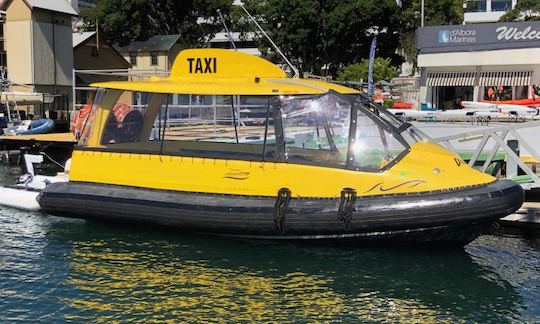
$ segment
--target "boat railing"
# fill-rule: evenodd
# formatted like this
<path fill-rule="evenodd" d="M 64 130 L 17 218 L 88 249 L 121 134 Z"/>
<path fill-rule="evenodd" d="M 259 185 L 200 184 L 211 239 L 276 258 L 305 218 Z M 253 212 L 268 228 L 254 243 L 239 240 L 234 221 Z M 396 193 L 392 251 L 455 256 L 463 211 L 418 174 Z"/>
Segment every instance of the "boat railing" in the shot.
<path fill-rule="evenodd" d="M 142 81 L 147 80 L 151 77 L 155 76 L 160 77 L 167 77 L 170 75 L 170 71 L 166 70 L 152 69 L 143 69 L 139 70 L 127 69 L 114 69 L 92 70 L 82 69 L 78 70 L 74 69 L 72 73 L 73 87 L 72 85 L 73 104 L 72 110 L 76 110 L 79 109 L 87 103 L 82 100 L 84 97 L 86 102 L 91 101 L 87 96 L 87 92 L 95 92 L 97 89 L 89 85 L 94 82 L 117 81 Z"/>
<path fill-rule="evenodd" d="M 527 141 L 525 137 L 518 132 L 527 128 L 540 127 L 540 121 L 528 121 L 530 122 L 508 124 L 492 127 L 474 130 L 452 135 L 436 138 L 434 140 L 457 154 L 459 153 L 455 145 L 462 143 L 479 141 L 467 164 L 472 167 L 480 165 L 480 171 L 486 172 L 490 166 L 494 163 L 497 153 L 502 151 L 505 155 L 506 171 L 506 177 L 514 180 L 518 180 L 524 189 L 540 188 L 540 178 L 536 171 L 536 164 L 540 163 L 540 156 L 531 142 Z M 519 148 L 523 147 L 531 157 L 529 164 L 525 163 L 519 155 Z M 518 171 L 520 168 L 526 175 L 519 176 Z M 492 146 L 487 146 L 489 142 Z"/>

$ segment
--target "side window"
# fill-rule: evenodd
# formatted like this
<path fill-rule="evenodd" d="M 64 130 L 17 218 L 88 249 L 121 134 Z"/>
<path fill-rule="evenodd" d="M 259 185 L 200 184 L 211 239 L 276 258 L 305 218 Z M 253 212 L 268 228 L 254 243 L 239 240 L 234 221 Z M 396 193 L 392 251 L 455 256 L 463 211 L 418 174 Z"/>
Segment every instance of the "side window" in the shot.
<path fill-rule="evenodd" d="M 81 119 L 78 122 L 82 130 L 80 133 L 75 135 L 78 137 L 78 146 L 88 146 L 88 142 L 91 134 L 93 132 L 96 116 L 103 98 L 106 93 L 106 89 L 98 89 L 96 95 L 94 102 L 90 109 L 86 111 L 82 109 L 78 113 L 78 119 Z"/>
<path fill-rule="evenodd" d="M 378 170 L 383 168 L 398 157 L 402 153 L 406 150 L 406 146 L 401 142 L 391 133 L 386 130 L 380 125 L 366 115 L 366 114 L 359 110 L 357 116 L 357 121 L 356 138 L 352 150 L 356 168 L 370 169 L 374 169 Z"/>
<path fill-rule="evenodd" d="M 107 117 L 101 138 L 101 145 L 109 145 L 129 143 L 141 143 L 144 123 L 144 116 L 148 108 L 149 99 L 153 96 L 147 93 L 139 92 L 124 91 L 118 98 L 110 110 Z"/>
<path fill-rule="evenodd" d="M 285 143 L 286 158 L 290 161 L 345 166 L 347 162 L 348 143 L 350 122 L 351 106 L 349 102 L 334 94 L 328 94 L 323 96 L 309 97 L 285 97 L 282 101 L 282 114 Z"/>
<path fill-rule="evenodd" d="M 225 156 L 255 159 L 272 159 L 275 155 L 275 141 L 274 125 L 272 115 L 272 97 L 264 96 L 170 95 L 167 104 L 163 104 L 156 118 L 150 140 L 155 141 L 164 140 L 163 152 L 173 152 L 185 155 Z"/>
<path fill-rule="evenodd" d="M 151 65 L 153 66 L 157 66 L 158 64 L 158 53 L 156 52 L 152 52 L 150 53 L 151 55 Z"/>

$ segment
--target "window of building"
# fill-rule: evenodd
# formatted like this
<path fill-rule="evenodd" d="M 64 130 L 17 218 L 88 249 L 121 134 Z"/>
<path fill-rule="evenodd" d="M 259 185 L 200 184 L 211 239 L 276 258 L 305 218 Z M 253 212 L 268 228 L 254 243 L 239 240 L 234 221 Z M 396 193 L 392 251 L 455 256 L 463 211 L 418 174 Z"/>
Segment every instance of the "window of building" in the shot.
<path fill-rule="evenodd" d="M 467 12 L 486 12 L 487 8 L 486 3 L 488 2 L 485 0 L 470 0 L 472 1 L 467 1 L 466 4 L 467 8 L 466 9 Z"/>
<path fill-rule="evenodd" d="M 7 52 L 5 51 L 0 51 L 0 67 L 6 67 L 7 65 Z"/>
<path fill-rule="evenodd" d="M 487 86 L 489 87 L 484 87 L 484 100 L 495 101 L 513 100 L 512 92 L 513 88 L 510 86 Z M 526 90 L 525 92 L 525 99 L 527 95 L 528 94 Z M 526 87 L 521 87 L 522 90 Z M 516 98 L 519 99 L 523 99 L 521 98 Z"/>
<path fill-rule="evenodd" d="M 153 66 L 157 66 L 158 64 L 158 53 L 156 52 L 152 52 L 150 53 L 151 55 L 151 65 Z"/>
<path fill-rule="evenodd" d="M 491 3 L 491 7 L 492 11 L 499 12 L 503 12 L 508 11 L 512 9 L 512 0 L 492 0 Z"/>
<path fill-rule="evenodd" d="M 135 52 L 130 52 L 130 60 L 131 66 L 136 66 L 137 64 L 137 53 Z"/>

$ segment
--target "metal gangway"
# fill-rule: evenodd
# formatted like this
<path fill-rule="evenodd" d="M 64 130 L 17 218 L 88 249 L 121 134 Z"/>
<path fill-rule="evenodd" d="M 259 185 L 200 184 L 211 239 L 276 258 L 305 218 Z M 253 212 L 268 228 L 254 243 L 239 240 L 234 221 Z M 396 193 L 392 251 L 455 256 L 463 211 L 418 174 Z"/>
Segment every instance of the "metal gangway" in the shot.
<path fill-rule="evenodd" d="M 497 153 L 502 151 L 505 155 L 507 167 L 513 164 L 515 167 L 515 172 L 507 172 L 506 177 L 512 179 L 516 179 L 518 167 L 529 177 L 528 181 L 520 184 L 526 191 L 535 188 L 540 188 L 540 178 L 535 169 L 523 161 L 513 148 L 508 143 L 509 140 L 516 140 L 520 147 L 524 148 L 535 160 L 535 163 L 540 163 L 540 156 L 529 140 L 527 140 L 518 132 L 528 128 L 540 127 L 540 121 L 531 121 L 522 123 L 514 123 L 474 130 L 452 135 L 436 138 L 434 140 L 459 155 L 459 151 L 456 147 L 456 141 L 460 143 L 479 141 L 468 163 L 472 168 L 478 162 L 485 161 L 480 169 L 484 173 L 492 163 Z M 487 153 L 487 158 L 480 160 L 481 155 Z M 489 142 L 493 147 L 487 147 Z"/>

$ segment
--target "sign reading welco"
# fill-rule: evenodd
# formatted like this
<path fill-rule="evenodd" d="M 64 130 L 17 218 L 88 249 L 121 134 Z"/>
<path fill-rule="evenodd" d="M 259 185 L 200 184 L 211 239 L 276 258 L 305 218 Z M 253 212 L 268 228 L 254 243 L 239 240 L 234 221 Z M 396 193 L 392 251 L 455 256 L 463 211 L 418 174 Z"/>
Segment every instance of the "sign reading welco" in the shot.
<path fill-rule="evenodd" d="M 453 52 L 462 51 L 488 50 L 520 48 L 540 47 L 540 21 L 535 21 L 531 22 L 503 23 L 464 25 L 434 26 L 420 28 L 417 32 L 417 46 L 421 53 Z"/>

